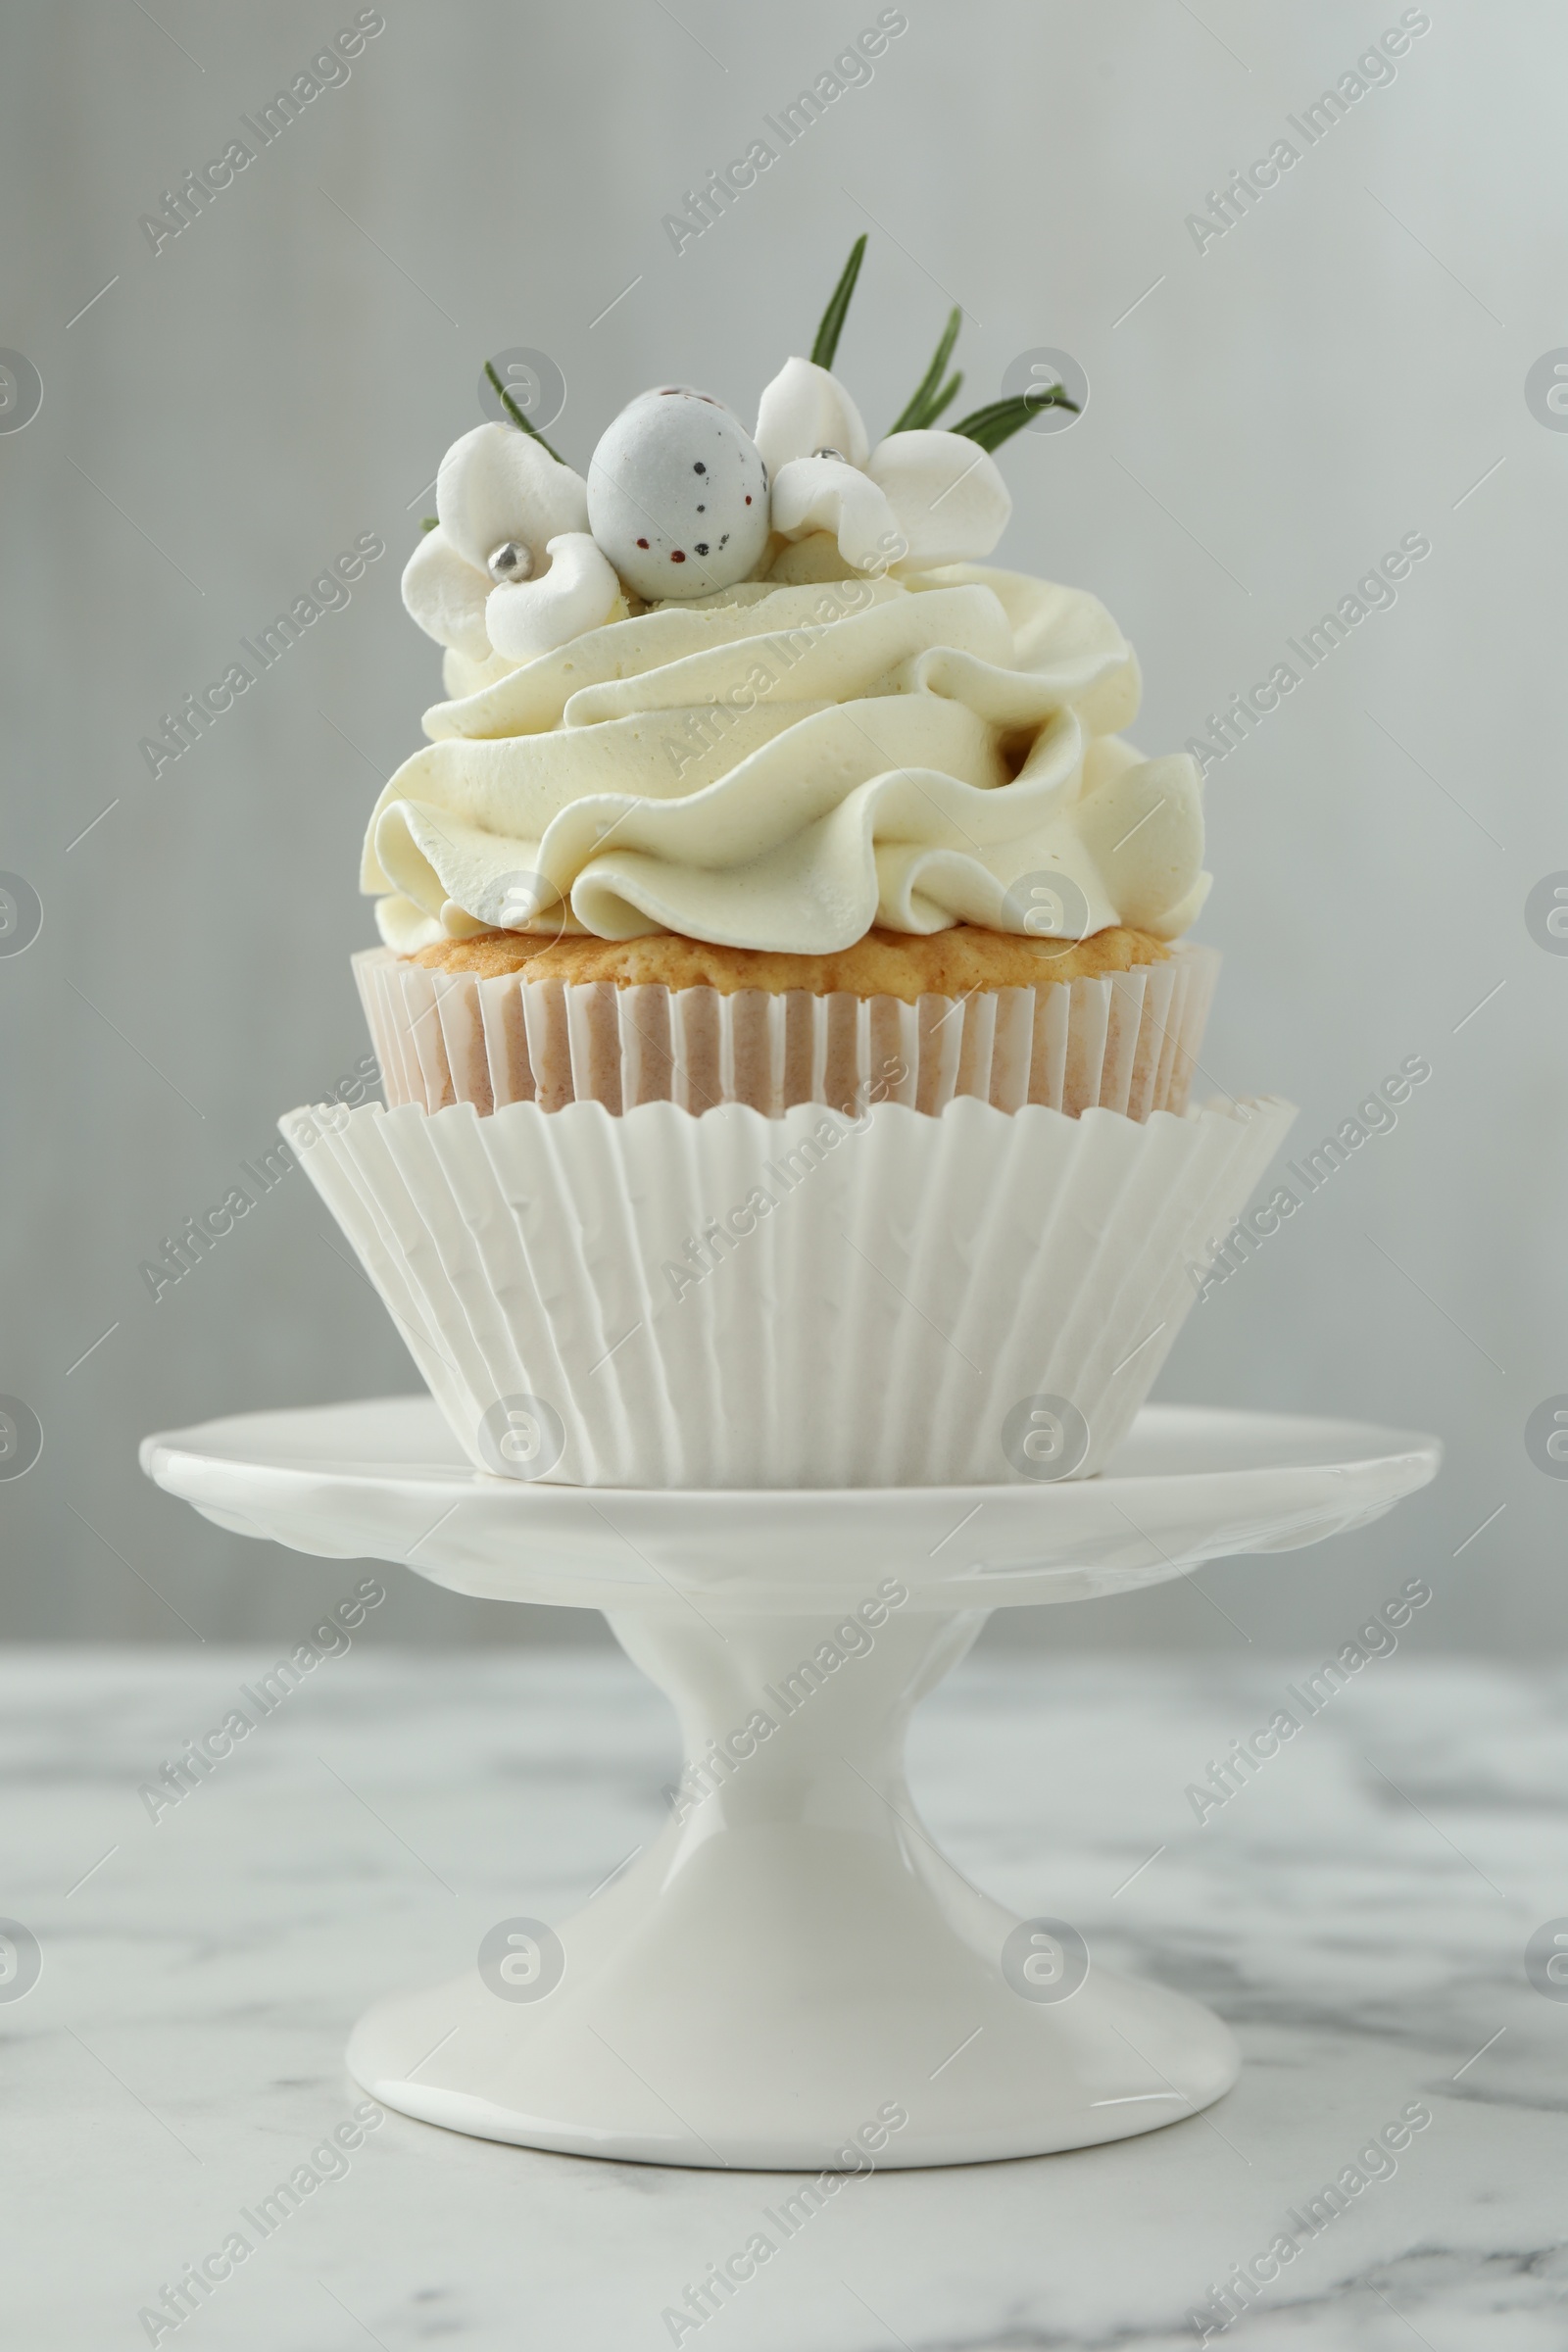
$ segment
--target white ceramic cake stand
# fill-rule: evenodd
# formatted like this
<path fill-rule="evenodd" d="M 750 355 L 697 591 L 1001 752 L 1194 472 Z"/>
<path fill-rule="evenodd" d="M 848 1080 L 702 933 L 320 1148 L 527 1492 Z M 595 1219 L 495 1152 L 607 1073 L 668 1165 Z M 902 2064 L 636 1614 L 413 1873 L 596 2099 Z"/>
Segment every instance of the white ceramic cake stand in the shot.
<path fill-rule="evenodd" d="M 425 1396 L 226 1419 L 144 1442 L 143 1468 L 221 1526 L 320 1555 L 400 1561 L 452 1591 L 493 1598 L 602 1608 L 622 1646 L 675 1703 L 686 1760 L 710 1767 L 647 1851 L 569 1920 L 502 1922 L 501 1947 L 445 1984 L 384 1999 L 358 2023 L 347 2063 L 367 2091 L 407 2114 L 472 2134 L 559 2151 L 668 2164 L 784 2169 L 952 2163 L 1050 2152 L 1127 2136 L 1198 2111 L 1229 2088 L 1240 2060 L 1228 2029 L 1195 2001 L 1103 1969 L 1062 1921 L 1024 1922 L 965 1882 L 920 1827 L 902 1770 L 903 1734 L 913 1704 L 963 1655 L 994 1606 L 1068 1601 L 1150 1586 L 1216 1556 L 1296 1548 L 1374 1519 L 1436 1473 L 1437 1442 L 1388 1429 L 1235 1412 L 1148 1406 L 1106 1475 L 1077 1483 L 885 1491 L 648 1492 L 517 1484 L 473 1471 Z M 775 1723 L 765 1738 L 744 1730 L 760 1711 Z M 1041 1857 L 1042 1909 L 1052 1909 L 1048 1860 Z"/>

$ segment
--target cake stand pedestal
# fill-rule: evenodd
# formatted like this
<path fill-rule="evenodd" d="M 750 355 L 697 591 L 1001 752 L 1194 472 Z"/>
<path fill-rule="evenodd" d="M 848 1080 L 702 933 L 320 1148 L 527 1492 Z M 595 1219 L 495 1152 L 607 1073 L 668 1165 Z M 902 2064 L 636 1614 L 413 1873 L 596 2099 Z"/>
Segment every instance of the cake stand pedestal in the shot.
<path fill-rule="evenodd" d="M 462 1975 L 377 2003 L 349 2042 L 349 2070 L 377 2100 L 429 2123 L 532 2147 L 663 2164 L 842 2172 L 1035 2155 L 1128 2136 L 1204 2108 L 1235 2081 L 1240 2057 L 1227 2028 L 1193 2000 L 1104 1969 L 1066 1920 L 1022 1920 L 967 1884 L 920 1826 L 903 1772 L 904 1732 L 914 1703 L 965 1653 L 994 1606 L 1068 1601 L 1152 1585 L 1221 1554 L 1292 1549 L 1368 1522 L 1434 1476 L 1440 1451 L 1432 1439 L 1338 1422 L 1148 1406 L 1104 1476 L 1055 1485 L 756 1493 L 594 1491 L 501 1481 L 470 1468 L 429 1398 L 403 1398 L 225 1420 L 144 1442 L 143 1468 L 220 1525 L 319 1555 L 392 1560 L 466 1594 L 603 1609 L 620 1643 L 675 1704 L 687 1770 L 658 1840 L 570 1919 L 502 1921 Z"/>

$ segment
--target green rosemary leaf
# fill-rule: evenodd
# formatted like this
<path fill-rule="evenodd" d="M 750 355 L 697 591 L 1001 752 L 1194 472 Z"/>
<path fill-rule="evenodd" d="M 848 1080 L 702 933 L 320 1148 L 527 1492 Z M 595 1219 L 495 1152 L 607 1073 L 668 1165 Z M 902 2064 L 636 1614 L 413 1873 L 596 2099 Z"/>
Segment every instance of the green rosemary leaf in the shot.
<path fill-rule="evenodd" d="M 934 415 L 941 412 L 931 407 L 957 336 L 961 320 L 961 311 L 956 307 L 951 313 L 944 332 L 927 371 L 905 409 L 890 429 L 890 434 L 928 427 Z"/>
<path fill-rule="evenodd" d="M 993 451 L 1025 426 L 1043 409 L 1054 406 L 1066 408 L 1079 415 L 1079 405 L 1072 401 L 1058 384 L 1042 393 L 1034 392 L 999 400 L 972 413 L 949 429 L 973 440 L 984 450 Z"/>
<path fill-rule="evenodd" d="M 426 533 L 438 526 L 438 516 L 427 516 L 422 518 L 420 524 L 421 532 Z"/>
<path fill-rule="evenodd" d="M 922 427 L 929 429 L 956 396 L 964 379 L 961 371 L 956 371 L 947 383 L 928 405 L 921 421 Z"/>
<path fill-rule="evenodd" d="M 484 371 L 504 409 L 514 423 L 540 443 L 550 457 L 559 464 L 564 462 L 545 438 L 531 423 L 525 415 L 517 406 L 497 373 L 493 364 L 486 360 Z"/>
<path fill-rule="evenodd" d="M 821 319 L 810 356 L 813 364 L 831 369 L 839 339 L 866 247 L 867 234 L 863 231 L 853 247 L 845 268 Z"/>
<path fill-rule="evenodd" d="M 989 449 L 992 445 L 990 434 L 1000 416 L 1013 409 L 1021 407 L 1021 400 L 999 400 L 973 411 L 947 429 L 975 440 L 982 446 Z"/>

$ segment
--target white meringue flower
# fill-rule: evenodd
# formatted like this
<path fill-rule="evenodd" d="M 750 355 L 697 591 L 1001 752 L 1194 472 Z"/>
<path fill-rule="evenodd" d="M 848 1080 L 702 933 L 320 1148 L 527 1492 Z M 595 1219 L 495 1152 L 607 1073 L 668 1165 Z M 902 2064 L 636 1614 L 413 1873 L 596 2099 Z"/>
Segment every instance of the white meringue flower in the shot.
<path fill-rule="evenodd" d="M 866 472 L 836 458 L 803 458 L 785 465 L 774 478 L 771 494 L 770 517 L 772 529 L 791 542 L 823 531 L 836 539 L 843 559 L 858 571 L 880 572 L 892 567 L 908 550 L 886 494 Z"/>
<path fill-rule="evenodd" d="M 869 437 L 858 411 L 846 389 L 830 371 L 805 359 L 791 358 L 761 393 L 754 440 L 774 477 L 789 462 L 809 456 L 824 446 L 837 450 L 852 466 L 863 467 L 870 449 Z"/>
<path fill-rule="evenodd" d="M 474 662 L 496 655 L 515 662 L 530 661 L 604 623 L 624 608 L 617 574 L 588 534 L 586 484 L 531 437 L 509 424 L 484 423 L 459 439 L 441 463 L 436 491 L 438 526 L 426 535 L 405 569 L 402 586 L 406 609 L 428 636 Z M 523 576 L 508 579 L 490 564 L 509 548 Z"/>
<path fill-rule="evenodd" d="M 823 530 L 835 536 L 842 556 L 856 570 L 903 572 L 984 558 L 995 547 L 1011 513 L 1011 498 L 991 456 L 965 437 L 949 431 L 921 429 L 891 434 L 872 450 L 862 419 L 848 392 L 827 369 L 793 357 L 761 395 L 755 439 L 771 472 L 772 527 L 791 542 Z"/>

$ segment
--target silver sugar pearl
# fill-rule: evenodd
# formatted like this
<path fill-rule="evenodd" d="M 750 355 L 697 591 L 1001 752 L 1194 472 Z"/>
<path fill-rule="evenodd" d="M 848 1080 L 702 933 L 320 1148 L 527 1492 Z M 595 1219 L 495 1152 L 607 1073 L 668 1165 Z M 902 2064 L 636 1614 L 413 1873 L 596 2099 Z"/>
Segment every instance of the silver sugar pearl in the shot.
<path fill-rule="evenodd" d="M 843 452 L 833 446 L 824 446 L 816 449 L 812 454 L 814 458 L 832 460 L 841 463 L 848 463 Z"/>
<path fill-rule="evenodd" d="M 510 540 L 494 549 L 486 561 L 489 575 L 499 584 L 513 584 L 525 581 L 531 577 L 534 567 L 533 558 L 525 544 Z"/>

